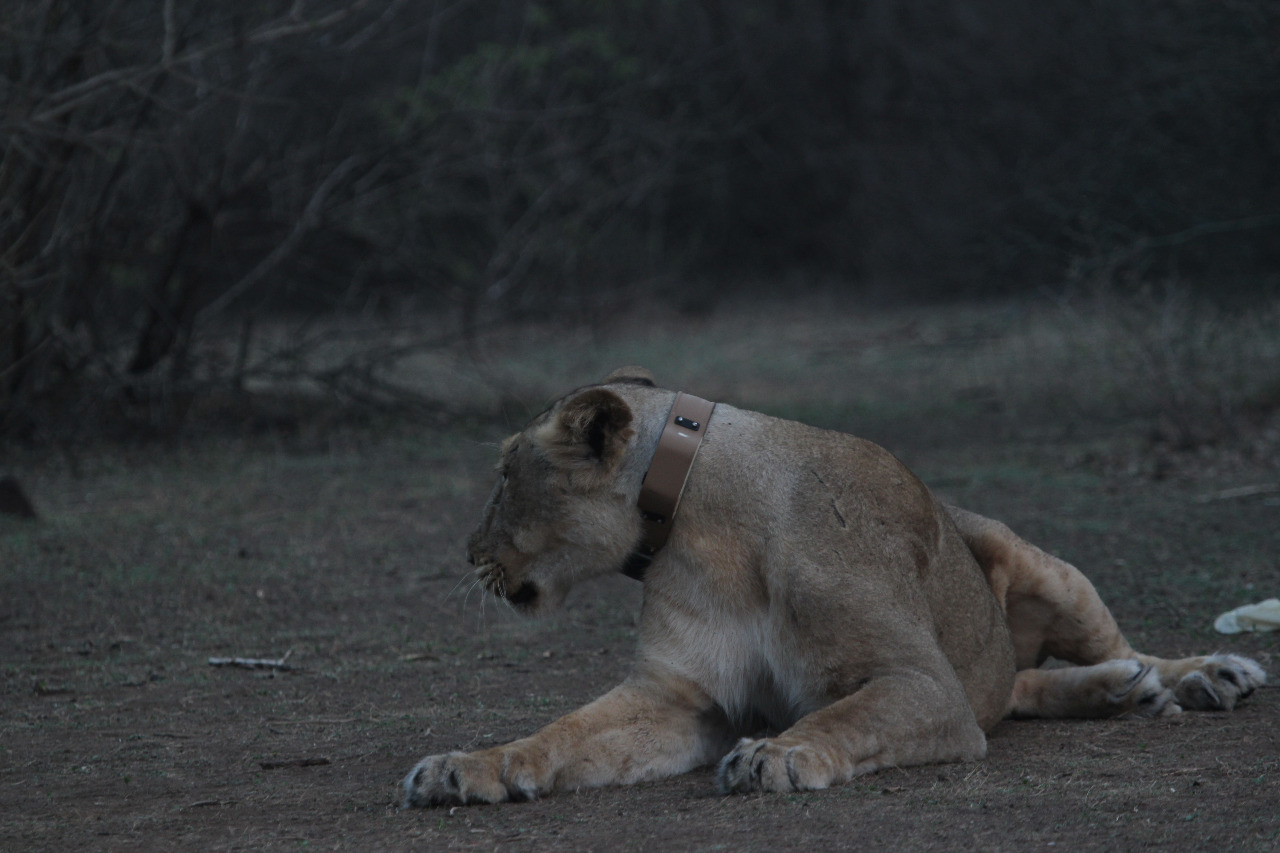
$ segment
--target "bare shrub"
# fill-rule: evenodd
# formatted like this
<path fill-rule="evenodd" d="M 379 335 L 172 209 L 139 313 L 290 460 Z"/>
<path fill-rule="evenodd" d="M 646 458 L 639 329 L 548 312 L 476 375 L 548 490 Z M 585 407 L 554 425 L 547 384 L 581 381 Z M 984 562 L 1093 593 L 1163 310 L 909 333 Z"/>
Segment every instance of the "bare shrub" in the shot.
<path fill-rule="evenodd" d="M 386 378 L 423 348 L 461 346 L 478 358 L 486 326 L 553 319 L 596 326 L 652 301 L 701 312 L 745 285 L 773 294 L 824 286 L 894 299 L 1019 292 L 1067 280 L 1191 281 L 1198 291 L 1274 288 L 1280 263 L 1280 69 L 1275 48 L 1280 12 L 1273 1 L 1080 3 L 1076 0 L 826 4 L 553 0 L 274 0 L 246 5 L 185 0 L 12 0 L 0 21 L 0 434 L 69 439 L 109 423 L 163 430 L 181 424 L 191 402 L 295 377 L 343 399 L 407 400 Z M 359 354 L 329 340 L 343 315 L 387 323 L 388 345 Z M 431 332 L 392 328 L 412 314 L 432 317 Z M 1168 384 L 1170 399 L 1197 393 Z"/>
<path fill-rule="evenodd" d="M 306 8 L 301 4 L 267 3 L 249 10 L 215 4 L 125 2 L 89 4 L 54 1 L 9 3 L 2 33 L 7 78 L 6 135 L 0 163 L 0 246 L 4 247 L 0 300 L 0 432 L 88 429 L 113 411 L 156 426 L 174 423 L 198 384 L 197 339 L 224 319 L 226 310 L 275 298 L 289 280 L 282 273 L 374 162 L 352 151 L 352 116 L 323 103 L 330 93 L 340 103 L 350 98 L 334 78 L 323 75 L 325 62 L 341 62 L 376 22 L 367 2 Z"/>

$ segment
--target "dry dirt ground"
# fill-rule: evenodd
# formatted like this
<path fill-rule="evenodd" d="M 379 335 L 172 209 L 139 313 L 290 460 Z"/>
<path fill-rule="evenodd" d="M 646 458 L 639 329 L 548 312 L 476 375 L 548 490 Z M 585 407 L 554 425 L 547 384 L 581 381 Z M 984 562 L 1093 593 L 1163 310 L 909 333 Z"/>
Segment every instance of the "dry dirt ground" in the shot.
<path fill-rule="evenodd" d="M 469 587 L 462 544 L 488 489 L 494 449 L 506 426 L 478 421 L 433 425 L 390 423 L 234 439 L 205 437 L 167 446 L 86 451 L 75 460 L 16 451 L 3 464 L 23 482 L 43 516 L 37 523 L 0 518 L 0 843 L 4 850 L 276 849 L 423 850 L 1080 850 L 1273 850 L 1280 846 L 1280 690 L 1263 688 L 1234 713 L 1194 713 L 1153 721 L 1004 722 L 994 730 L 985 762 L 887 770 L 832 790 L 794 795 L 719 796 L 710 770 L 632 788 L 568 792 L 523 805 L 398 811 L 398 781 L 421 755 L 512 740 L 603 692 L 628 669 L 642 587 L 619 576 L 577 590 L 563 614 L 541 622 L 521 619 Z M 1022 430 L 991 408 L 963 404 L 953 418 L 832 414 L 827 424 L 863 433 L 890 447 L 948 500 L 993 516 L 1087 571 L 1137 648 L 1168 656 L 1224 650 L 1255 657 L 1280 681 L 1279 635 L 1217 636 L 1211 621 L 1222 610 L 1280 594 L 1280 492 L 1231 496 L 1229 489 L 1277 482 L 1275 425 L 1211 448 L 1180 452 L 1149 445 L 1140 424 Z M 287 654 L 288 671 L 211 667 L 210 657 L 279 657 Z M 687 390 L 724 393 L 711 374 Z M 560 377 L 566 390 L 601 372 Z"/>

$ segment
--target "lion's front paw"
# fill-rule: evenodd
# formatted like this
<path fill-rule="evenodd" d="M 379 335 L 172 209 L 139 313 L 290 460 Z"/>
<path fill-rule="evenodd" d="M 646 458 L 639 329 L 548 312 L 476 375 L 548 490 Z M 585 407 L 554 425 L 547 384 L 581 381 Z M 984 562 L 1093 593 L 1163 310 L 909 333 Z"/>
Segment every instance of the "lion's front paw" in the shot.
<path fill-rule="evenodd" d="M 405 808 L 452 804 L 459 805 L 474 803 L 494 803 L 509 800 L 509 793 L 491 762 L 479 757 L 460 752 L 429 756 L 421 760 L 405 778 L 403 784 L 405 795 L 403 804 Z"/>
<path fill-rule="evenodd" d="M 1207 657 L 1198 669 L 1192 671 L 1179 680 L 1174 689 L 1177 700 L 1185 708 L 1197 710 L 1231 710 L 1240 701 L 1266 682 L 1266 673 L 1255 661 L 1235 655 L 1224 654 Z"/>
<path fill-rule="evenodd" d="M 716 780 L 722 793 L 747 793 L 753 791 L 783 792 L 824 788 L 831 783 L 830 769 L 813 748 L 802 745 L 785 746 L 772 739 L 753 740 L 744 738 L 720 761 Z"/>

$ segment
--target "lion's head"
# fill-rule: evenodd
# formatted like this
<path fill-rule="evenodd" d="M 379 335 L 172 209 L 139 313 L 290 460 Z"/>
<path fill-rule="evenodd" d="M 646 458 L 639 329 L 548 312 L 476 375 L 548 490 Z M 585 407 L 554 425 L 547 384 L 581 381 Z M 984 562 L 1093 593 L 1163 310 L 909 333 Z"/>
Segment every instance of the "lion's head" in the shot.
<path fill-rule="evenodd" d="M 481 522 L 468 541 L 468 559 L 475 567 L 476 577 L 489 592 L 528 612 L 557 608 L 576 580 L 620 570 L 640 537 L 640 520 L 635 504 L 643 465 L 628 454 L 635 435 L 633 408 L 613 389 L 596 385 L 570 393 L 533 420 L 523 431 L 507 439 L 502 445 L 498 480 L 485 506 Z M 605 384 L 653 385 L 647 373 L 625 368 L 606 377 Z"/>

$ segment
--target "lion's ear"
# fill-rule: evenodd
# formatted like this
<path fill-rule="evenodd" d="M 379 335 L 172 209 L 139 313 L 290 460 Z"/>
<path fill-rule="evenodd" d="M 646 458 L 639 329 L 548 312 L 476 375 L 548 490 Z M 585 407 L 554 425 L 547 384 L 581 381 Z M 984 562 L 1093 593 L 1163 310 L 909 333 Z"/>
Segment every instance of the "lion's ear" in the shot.
<path fill-rule="evenodd" d="M 646 368 L 635 365 L 620 367 L 613 371 L 604 378 L 601 384 L 619 384 L 624 383 L 641 385 L 651 387 L 656 387 L 654 375 Z"/>
<path fill-rule="evenodd" d="M 635 432 L 630 427 L 633 418 L 631 410 L 625 401 L 615 393 L 602 388 L 593 388 L 577 394 L 567 401 L 557 414 L 546 439 L 545 450 L 554 463 L 571 468 L 600 468 L 611 470 L 623 456 L 627 442 Z"/>

